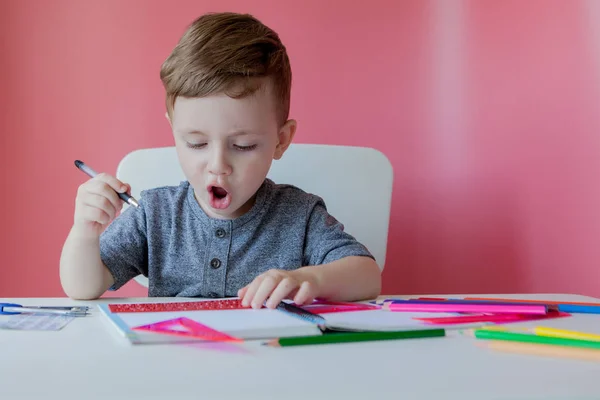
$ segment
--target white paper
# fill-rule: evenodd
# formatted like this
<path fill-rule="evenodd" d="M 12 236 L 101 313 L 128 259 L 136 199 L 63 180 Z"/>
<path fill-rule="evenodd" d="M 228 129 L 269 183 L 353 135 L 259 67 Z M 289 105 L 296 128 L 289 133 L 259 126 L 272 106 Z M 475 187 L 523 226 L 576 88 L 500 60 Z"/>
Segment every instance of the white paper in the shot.
<path fill-rule="evenodd" d="M 19 314 L 11 316 L 8 320 L 0 323 L 0 329 L 23 330 L 50 331 L 55 331 L 60 330 L 75 318 L 75 317 L 56 314 L 49 315 L 45 314 L 37 314 Z"/>

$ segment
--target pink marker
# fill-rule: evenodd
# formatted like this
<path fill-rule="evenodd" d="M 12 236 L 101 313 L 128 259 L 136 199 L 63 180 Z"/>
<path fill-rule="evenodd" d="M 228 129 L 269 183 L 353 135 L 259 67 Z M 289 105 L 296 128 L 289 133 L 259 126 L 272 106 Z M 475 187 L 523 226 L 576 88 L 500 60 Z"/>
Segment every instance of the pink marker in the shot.
<path fill-rule="evenodd" d="M 332 302 L 319 300 L 315 300 L 312 304 L 302 306 L 302 308 L 316 314 L 334 313 L 341 312 L 357 311 L 372 310 L 377 310 L 381 308 L 381 306 L 361 303 L 343 302 Z"/>
<path fill-rule="evenodd" d="M 420 303 L 407 302 L 403 303 L 389 303 L 382 306 L 382 309 L 391 311 L 404 312 L 446 312 L 450 313 L 454 312 L 475 313 L 495 313 L 518 314 L 547 314 L 547 307 L 544 305 L 514 305 L 504 304 L 500 305 L 496 304 L 455 304 L 457 303 L 447 304 L 433 303 L 429 304 L 426 302 Z"/>

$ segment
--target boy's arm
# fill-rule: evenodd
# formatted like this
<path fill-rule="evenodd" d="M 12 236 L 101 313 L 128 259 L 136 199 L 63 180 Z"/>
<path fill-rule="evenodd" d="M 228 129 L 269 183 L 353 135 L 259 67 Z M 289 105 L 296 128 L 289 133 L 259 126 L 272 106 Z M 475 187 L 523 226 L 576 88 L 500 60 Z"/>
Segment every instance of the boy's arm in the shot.
<path fill-rule="evenodd" d="M 98 237 L 86 237 L 79 232 L 76 227 L 73 227 L 70 232 L 64 245 L 60 261 L 60 278 L 63 289 L 68 296 L 75 299 L 84 300 L 88 300 L 95 299 L 101 296 L 114 282 L 112 275 L 100 258 L 100 246 Z"/>
<path fill-rule="evenodd" d="M 344 225 L 328 212 L 324 202 L 320 197 L 309 208 L 309 214 L 306 238 L 304 263 L 309 266 L 295 270 L 299 276 L 314 282 L 316 286 L 316 297 L 336 301 L 356 301 L 375 298 L 381 293 L 381 271 L 374 258 L 365 246 L 344 230 Z"/>
<path fill-rule="evenodd" d="M 238 291 L 238 295 L 242 300 L 242 305 L 260 308 L 266 300 L 266 307 L 275 308 L 283 298 L 291 298 L 297 305 L 309 304 L 315 299 L 334 301 L 358 301 L 372 299 L 380 295 L 381 285 L 381 273 L 379 267 L 371 258 L 363 256 L 348 256 L 325 264 L 304 267 L 291 271 L 276 269 L 270 270 L 258 276 L 248 285 Z"/>
<path fill-rule="evenodd" d="M 107 290 L 111 288 L 116 289 L 145 270 L 146 256 L 145 214 L 141 202 L 139 209 L 131 207 L 117 218 L 123 204 L 115 191 L 124 192 L 129 190 L 128 186 L 108 174 L 100 174 L 80 186 L 75 203 L 74 224 L 64 244 L 60 260 L 60 278 L 63 289 L 68 296 L 76 299 L 89 300 L 98 298 Z"/>
<path fill-rule="evenodd" d="M 267 307 L 274 308 L 284 298 L 292 298 L 296 304 L 307 304 L 316 298 L 333 301 L 357 301 L 375 298 L 381 293 L 381 272 L 373 257 L 366 247 L 345 231 L 343 225 L 328 213 L 322 199 L 317 199 L 308 209 L 308 220 L 305 238 L 303 267 L 290 271 L 278 269 L 272 269 L 258 276 L 248 285 L 238 291 L 238 295 L 242 300 L 242 305 L 258 308 L 267 300 Z"/>
<path fill-rule="evenodd" d="M 335 301 L 358 301 L 376 298 L 381 293 L 381 271 L 378 265 L 372 258 L 364 256 L 348 256 L 325 264 L 303 267 L 291 273 L 297 275 L 300 281 L 304 281 L 315 282 L 316 290 L 316 297 L 326 300 Z"/>

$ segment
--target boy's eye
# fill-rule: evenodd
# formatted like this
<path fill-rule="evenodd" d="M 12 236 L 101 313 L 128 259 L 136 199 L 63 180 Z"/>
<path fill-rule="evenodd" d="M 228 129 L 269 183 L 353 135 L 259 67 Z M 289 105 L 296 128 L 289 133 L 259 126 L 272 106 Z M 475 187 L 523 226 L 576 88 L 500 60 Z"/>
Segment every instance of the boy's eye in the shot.
<path fill-rule="evenodd" d="M 235 148 L 241 151 L 249 151 L 254 149 L 258 146 L 255 144 L 254 145 L 244 146 L 238 145 L 234 145 Z"/>
<path fill-rule="evenodd" d="M 196 149 L 202 148 L 206 146 L 206 143 L 192 143 L 186 142 L 187 147 L 191 148 Z"/>

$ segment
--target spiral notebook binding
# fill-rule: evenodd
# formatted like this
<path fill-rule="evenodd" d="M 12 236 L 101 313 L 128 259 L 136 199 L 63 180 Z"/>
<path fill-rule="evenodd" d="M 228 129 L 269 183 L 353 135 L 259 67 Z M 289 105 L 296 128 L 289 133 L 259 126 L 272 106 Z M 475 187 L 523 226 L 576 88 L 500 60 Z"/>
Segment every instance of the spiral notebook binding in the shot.
<path fill-rule="evenodd" d="M 322 316 L 315 314 L 300 307 L 283 301 L 278 304 L 276 308 L 281 311 L 289 313 L 294 316 L 313 323 L 322 326 L 326 325 L 326 320 Z"/>

